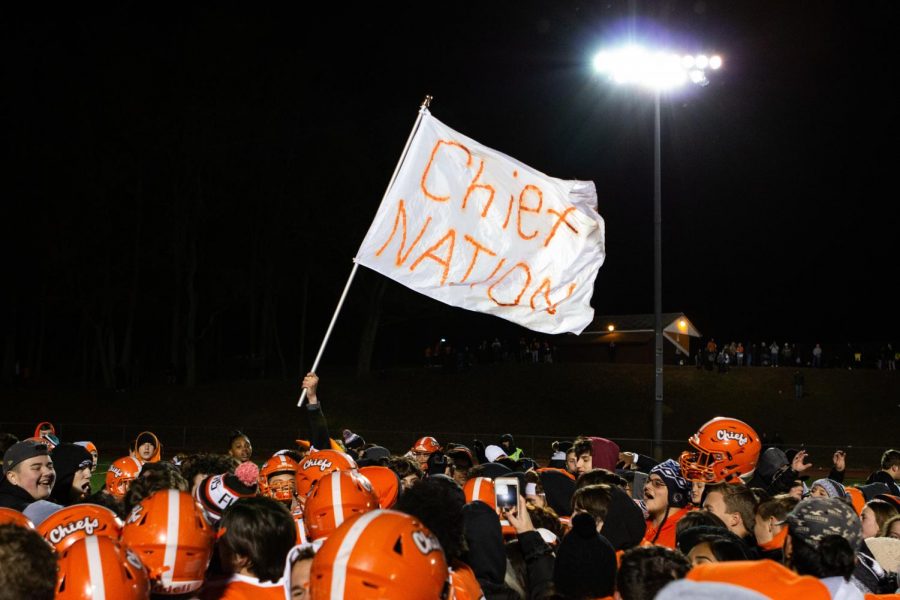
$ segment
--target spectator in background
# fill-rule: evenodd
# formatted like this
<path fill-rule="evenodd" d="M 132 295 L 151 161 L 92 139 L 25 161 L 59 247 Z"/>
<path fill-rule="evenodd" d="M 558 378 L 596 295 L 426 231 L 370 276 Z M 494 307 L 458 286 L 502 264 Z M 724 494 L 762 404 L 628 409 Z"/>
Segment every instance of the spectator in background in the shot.
<path fill-rule="evenodd" d="M 890 494 L 900 496 L 900 487 L 897 483 L 900 479 L 900 451 L 893 449 L 889 449 L 882 454 L 881 463 L 881 470 L 873 473 L 869 476 L 866 482 L 868 484 L 879 482 L 887 485 Z"/>
<path fill-rule="evenodd" d="M 735 349 L 736 361 L 736 365 L 741 368 L 744 364 L 744 359 L 745 355 L 743 343 L 738 342 Z"/>
<path fill-rule="evenodd" d="M 795 400 L 801 400 L 803 396 L 804 392 L 804 377 L 802 373 L 798 370 L 793 374 L 793 379 L 795 391 Z"/>
<path fill-rule="evenodd" d="M 812 352 L 812 364 L 813 368 L 821 368 L 822 364 L 822 355 L 823 351 L 820 344 L 818 342 L 814 348 Z"/>
<path fill-rule="evenodd" d="M 779 352 L 780 348 L 776 341 L 773 341 L 769 348 L 770 358 L 770 362 L 771 366 L 775 367 L 779 367 Z"/>

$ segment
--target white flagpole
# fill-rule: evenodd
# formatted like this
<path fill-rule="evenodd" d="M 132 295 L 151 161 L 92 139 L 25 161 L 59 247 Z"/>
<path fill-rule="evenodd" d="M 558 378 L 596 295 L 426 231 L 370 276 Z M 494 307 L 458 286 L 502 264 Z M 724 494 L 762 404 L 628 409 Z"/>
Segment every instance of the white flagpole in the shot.
<path fill-rule="evenodd" d="M 352 269 L 325 334 L 311 369 L 312 373 L 316 371 L 332 331 L 347 295 L 358 268 L 358 264 L 355 260 Z M 418 115 L 408 139 L 385 192 L 383 199 L 392 187 L 397 177 L 399 171 L 405 159 L 414 136 L 424 115 L 429 107 L 433 97 L 427 94 L 420 107 Z M 306 399 L 307 394 L 307 390 L 304 388 L 296 406 L 301 407 Z"/>

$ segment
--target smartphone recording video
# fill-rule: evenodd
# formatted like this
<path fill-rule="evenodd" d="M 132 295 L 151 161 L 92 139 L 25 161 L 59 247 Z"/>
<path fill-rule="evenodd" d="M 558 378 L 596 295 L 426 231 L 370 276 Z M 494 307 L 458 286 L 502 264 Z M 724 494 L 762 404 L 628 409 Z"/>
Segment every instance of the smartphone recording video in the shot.
<path fill-rule="evenodd" d="M 519 492 L 519 482 L 517 478 L 513 477 L 500 477 L 494 480 L 494 485 L 497 509 L 512 509 L 517 508 Z"/>

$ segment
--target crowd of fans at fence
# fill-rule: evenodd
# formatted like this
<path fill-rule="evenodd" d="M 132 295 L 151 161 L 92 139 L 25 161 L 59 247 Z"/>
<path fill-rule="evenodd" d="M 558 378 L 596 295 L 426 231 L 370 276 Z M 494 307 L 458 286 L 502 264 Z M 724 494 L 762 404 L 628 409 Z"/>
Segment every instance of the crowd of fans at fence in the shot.
<path fill-rule="evenodd" d="M 724 372 L 733 367 L 809 367 L 813 368 L 836 367 L 851 369 L 867 366 L 879 369 L 896 370 L 897 354 L 892 343 L 883 344 L 877 351 L 864 352 L 849 342 L 840 352 L 833 347 L 827 354 L 820 343 L 810 346 L 787 342 L 781 343 L 776 341 L 744 344 L 739 341 L 719 345 L 713 337 L 705 342 L 699 345 L 693 357 L 694 364 L 699 368 Z M 684 357 L 680 361 L 685 364 Z"/>
<path fill-rule="evenodd" d="M 820 343 L 806 345 L 797 343 L 776 341 L 745 344 L 739 341 L 720 344 L 713 338 L 692 343 L 691 355 L 687 355 L 676 349 L 677 360 L 682 365 L 694 364 L 698 368 L 723 372 L 735 367 L 750 367 L 869 368 L 896 370 L 897 354 L 892 343 L 862 347 L 851 343 L 824 348 Z M 558 347 L 549 339 L 527 338 L 523 336 L 516 340 L 506 340 L 499 337 L 481 339 L 478 343 L 456 342 L 442 337 L 423 349 L 423 365 L 427 367 L 439 367 L 449 370 L 463 370 L 478 365 L 504 363 L 551 363 L 560 361 Z M 609 362 L 615 362 L 616 342 L 607 343 Z"/>
<path fill-rule="evenodd" d="M 558 360 L 557 347 L 546 339 L 528 338 L 521 336 L 517 341 L 513 342 L 495 337 L 491 339 L 485 338 L 474 344 L 462 343 L 457 345 L 443 337 L 423 350 L 423 364 L 427 367 L 441 367 L 447 369 L 462 370 L 480 364 L 492 364 L 512 362 L 519 363 L 552 363 Z"/>
<path fill-rule="evenodd" d="M 236 430 L 223 439 L 223 453 L 165 456 L 162 442 L 150 431 L 139 433 L 128 453 L 110 462 L 102 490 L 90 488 L 101 450 L 88 441 L 64 443 L 51 423 L 40 423 L 31 438 L 21 441 L 6 433 L 0 437 L 3 465 L 0 504 L 0 598 L 130 598 L 271 599 L 277 598 L 514 599 L 616 598 L 621 600 L 692 598 L 830 598 L 897 597 L 900 560 L 900 450 L 887 450 L 865 484 L 845 485 L 848 455 L 835 450 L 828 477 L 810 481 L 811 461 L 806 451 L 765 447 L 750 424 L 719 416 L 702 425 L 677 457 L 658 462 L 599 436 L 554 442 L 548 465 L 538 465 L 507 434 L 496 440 L 449 443 L 425 435 L 397 454 L 346 429 L 332 438 L 317 395 L 318 379 L 311 373 L 304 380 L 310 401 L 303 409 L 307 435 L 256 465 L 250 438 Z"/>

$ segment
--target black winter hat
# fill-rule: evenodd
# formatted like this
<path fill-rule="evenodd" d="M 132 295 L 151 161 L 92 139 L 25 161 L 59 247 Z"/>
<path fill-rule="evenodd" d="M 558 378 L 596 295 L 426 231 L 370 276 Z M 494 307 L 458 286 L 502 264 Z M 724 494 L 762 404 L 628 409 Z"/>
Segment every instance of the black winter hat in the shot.
<path fill-rule="evenodd" d="M 595 598 L 613 595 L 617 571 L 615 550 L 608 540 L 597 533 L 594 519 L 588 513 L 579 513 L 572 520 L 572 529 L 563 539 L 557 551 L 557 556 L 554 568 L 553 580 L 557 590 L 569 597 L 577 598 L 586 597 Z"/>
<path fill-rule="evenodd" d="M 692 488 L 691 483 L 684 479 L 681 473 L 679 464 L 672 459 L 669 459 L 651 468 L 650 474 L 656 474 L 665 482 L 668 494 L 668 506 L 680 508 L 686 506 L 690 501 Z"/>
<path fill-rule="evenodd" d="M 778 475 L 790 466 L 790 461 L 784 451 L 776 447 L 772 447 L 765 450 L 760 456 L 756 469 L 757 473 L 767 485 L 772 483 L 777 475 Z"/>
<path fill-rule="evenodd" d="M 363 451 L 362 456 L 357 462 L 359 467 L 378 465 L 380 460 L 386 458 L 390 457 L 391 453 L 388 449 L 381 446 L 372 446 Z"/>
<path fill-rule="evenodd" d="M 511 470 L 502 464 L 498 463 L 484 463 L 482 467 L 482 476 L 494 479 L 498 477 L 511 475 Z"/>
<path fill-rule="evenodd" d="M 147 432 L 143 432 L 137 437 L 136 442 L 136 447 L 139 447 L 144 444 L 149 443 L 156 447 L 157 447 L 158 443 L 158 439 L 151 433 Z"/>
<path fill-rule="evenodd" d="M 69 475 L 73 475 L 77 471 L 93 465 L 92 455 L 82 446 L 68 443 L 64 443 L 55 447 L 50 454 L 58 479 L 62 479 Z"/>
<path fill-rule="evenodd" d="M 617 486 L 610 486 L 611 498 L 606 518 L 600 533 L 606 537 L 616 550 L 625 550 L 637 546 L 643 539 L 646 529 L 646 523 L 641 510 L 633 499 L 621 488 Z"/>
<path fill-rule="evenodd" d="M 572 512 L 571 503 L 575 488 L 575 482 L 573 478 L 558 470 L 543 470 L 539 472 L 540 480 L 545 493 L 545 497 L 547 502 L 556 513 L 561 516 L 569 516 Z"/>

